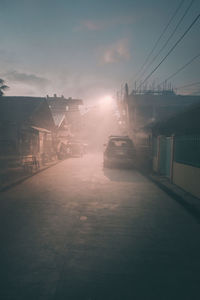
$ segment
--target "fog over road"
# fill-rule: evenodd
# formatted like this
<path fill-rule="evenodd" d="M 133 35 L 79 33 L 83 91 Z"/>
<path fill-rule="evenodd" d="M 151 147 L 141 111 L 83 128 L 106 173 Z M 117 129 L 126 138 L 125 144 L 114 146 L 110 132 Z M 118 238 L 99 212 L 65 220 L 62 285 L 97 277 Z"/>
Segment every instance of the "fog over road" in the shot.
<path fill-rule="evenodd" d="M 146 178 L 134 170 L 102 169 L 102 154 L 89 154 L 82 158 L 70 158 L 43 172 L 27 180 L 23 183 L 1 194 L 0 225 L 1 238 L 0 257 L 1 274 L 0 289 L 0 299 L 4 300 L 11 299 L 29 300 L 50 299 L 88 300 L 133 299 L 199 299 L 200 287 L 200 279 L 199 275 L 200 267 L 200 226 L 194 218 L 177 203 Z"/>

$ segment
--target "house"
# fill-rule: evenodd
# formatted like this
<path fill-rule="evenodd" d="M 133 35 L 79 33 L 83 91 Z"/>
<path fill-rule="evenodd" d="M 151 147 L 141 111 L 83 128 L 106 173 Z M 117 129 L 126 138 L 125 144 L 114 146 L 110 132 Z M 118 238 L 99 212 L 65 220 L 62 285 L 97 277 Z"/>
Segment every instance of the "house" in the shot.
<path fill-rule="evenodd" d="M 52 112 L 52 114 L 56 129 L 56 132 L 57 138 L 62 139 L 67 139 L 72 135 L 70 131 L 70 125 L 67 120 L 66 115 L 63 113 L 58 113 Z"/>
<path fill-rule="evenodd" d="M 160 122 L 177 114 L 185 110 L 191 105 L 196 103 L 200 103 L 200 96 L 180 95 L 176 95 L 173 90 L 149 90 L 137 92 L 133 90 L 129 95 L 128 89 L 126 84 L 124 96 L 118 99 L 118 105 L 120 112 L 122 125 L 126 128 L 126 132 L 132 139 L 136 147 L 136 150 L 138 154 L 138 167 L 150 168 L 151 153 L 152 149 L 151 136 L 151 125 Z"/>
<path fill-rule="evenodd" d="M 65 115 L 65 119 L 67 123 L 70 127 L 70 130 L 73 135 L 78 135 L 80 131 L 82 126 L 81 121 L 81 116 L 79 108 L 79 106 L 83 105 L 83 101 L 80 99 L 74 99 L 70 98 L 66 99 L 64 96 L 58 97 L 55 93 L 53 97 L 50 97 L 47 94 L 47 102 L 52 112 L 53 116 L 55 116 L 55 118 L 60 118 L 58 117 L 64 114 Z"/>
<path fill-rule="evenodd" d="M 124 104 L 126 115 L 126 120 L 129 133 L 133 139 L 137 138 L 137 131 L 143 127 L 150 123 L 155 122 L 161 121 L 184 110 L 189 106 L 196 103 L 200 103 L 200 96 L 177 95 L 172 91 L 159 91 L 161 92 L 141 93 L 137 94 L 133 92 L 129 95 L 126 95 L 124 99 Z"/>
<path fill-rule="evenodd" d="M 56 135 L 55 146 L 58 157 L 61 150 L 61 148 L 65 147 L 73 136 L 71 132 L 71 127 L 67 120 L 66 115 L 66 114 L 62 112 L 58 112 L 54 111 L 52 114 L 55 125 L 55 131 Z"/>
<path fill-rule="evenodd" d="M 153 169 L 156 173 L 166 177 L 173 183 L 180 187 L 184 190 L 199 198 L 200 198 L 200 125 L 200 103 L 189 107 L 182 112 L 152 126 L 153 148 L 152 157 L 153 155 Z"/>
<path fill-rule="evenodd" d="M 11 161 L 12 156 L 14 161 L 18 160 L 20 157 L 28 155 L 35 155 L 40 163 L 44 163 L 51 156 L 54 151 L 53 142 L 53 134 L 55 127 L 51 112 L 45 98 L 27 97 L 11 97 L 5 96 L 0 99 L 0 147 L 1 165 L 3 160 L 6 161 Z M 6 155 L 7 159 L 4 159 Z"/>

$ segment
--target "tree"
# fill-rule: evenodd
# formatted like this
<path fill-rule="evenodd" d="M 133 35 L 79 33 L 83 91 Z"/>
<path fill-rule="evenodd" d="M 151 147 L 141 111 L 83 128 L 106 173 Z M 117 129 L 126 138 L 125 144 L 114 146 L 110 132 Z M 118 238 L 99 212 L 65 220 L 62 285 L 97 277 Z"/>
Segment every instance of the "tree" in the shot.
<path fill-rule="evenodd" d="M 0 78 L 0 96 L 3 96 L 4 95 L 4 91 L 9 88 L 7 85 L 6 86 L 4 80 Z"/>

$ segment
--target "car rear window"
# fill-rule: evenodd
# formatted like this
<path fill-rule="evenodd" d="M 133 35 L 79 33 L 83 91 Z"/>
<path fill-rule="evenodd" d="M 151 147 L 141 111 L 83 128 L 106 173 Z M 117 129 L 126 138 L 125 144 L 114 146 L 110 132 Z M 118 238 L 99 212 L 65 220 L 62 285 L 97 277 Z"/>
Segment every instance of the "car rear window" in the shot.
<path fill-rule="evenodd" d="M 122 148 L 127 147 L 133 147 L 132 141 L 130 140 L 113 140 L 115 139 L 111 140 L 109 143 L 109 146 L 114 147 L 118 147 Z"/>

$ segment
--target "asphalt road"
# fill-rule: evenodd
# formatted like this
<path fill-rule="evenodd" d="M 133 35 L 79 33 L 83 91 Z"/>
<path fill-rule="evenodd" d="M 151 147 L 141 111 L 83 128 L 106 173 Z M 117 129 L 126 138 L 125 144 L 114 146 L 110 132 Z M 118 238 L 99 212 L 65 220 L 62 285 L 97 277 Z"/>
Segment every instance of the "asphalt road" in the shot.
<path fill-rule="evenodd" d="M 101 155 L 87 155 L 82 158 L 71 158 L 29 179 L 23 183 L 5 192 L 0 194 L 0 233 L 1 237 L 0 258 L 0 299 L 25 300 L 55 299 L 62 300 L 89 300 L 164 299 L 200 299 L 200 226 L 194 218 L 181 206 L 151 182 L 136 171 L 132 170 L 103 169 Z"/>

